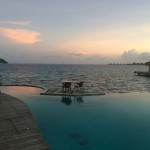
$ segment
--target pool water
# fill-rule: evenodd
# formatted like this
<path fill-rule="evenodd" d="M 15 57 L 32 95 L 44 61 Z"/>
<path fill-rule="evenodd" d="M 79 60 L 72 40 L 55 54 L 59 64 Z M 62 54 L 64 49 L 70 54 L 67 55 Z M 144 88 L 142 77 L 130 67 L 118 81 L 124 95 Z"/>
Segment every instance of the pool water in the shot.
<path fill-rule="evenodd" d="M 29 107 L 37 124 L 43 135 L 45 139 L 53 150 L 83 150 L 81 149 L 90 150 L 149 150 L 150 148 L 150 94 L 148 93 L 117 94 L 100 96 L 78 97 L 47 96 L 39 95 L 39 89 L 36 94 L 34 89 L 33 92 L 24 94 L 20 94 L 16 92 L 14 96 L 18 97 L 26 103 Z M 9 94 L 11 93 L 11 89 L 6 88 L 1 90 Z M 14 89 L 13 87 L 10 88 Z"/>

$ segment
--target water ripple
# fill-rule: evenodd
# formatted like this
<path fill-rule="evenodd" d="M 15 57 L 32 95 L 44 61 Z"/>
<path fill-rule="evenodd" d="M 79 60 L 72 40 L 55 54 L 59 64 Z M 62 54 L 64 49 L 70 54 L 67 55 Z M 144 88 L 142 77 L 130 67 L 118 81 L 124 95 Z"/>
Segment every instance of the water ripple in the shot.
<path fill-rule="evenodd" d="M 150 90 L 150 78 L 144 77 L 135 76 L 133 71 L 146 71 L 149 69 L 145 66 L 132 66 L 123 65 L 125 66 L 99 65 L 35 65 L 15 64 L 10 64 L 6 65 L 0 65 L 0 74 L 2 79 L 1 79 L 4 84 L 20 84 L 18 85 L 24 84 L 41 86 L 47 88 L 61 88 L 61 81 L 65 79 L 66 80 L 77 80 L 81 81 L 81 80 L 85 81 L 84 86 L 86 91 L 91 92 L 98 92 L 103 91 L 109 93 L 113 93 L 136 92 L 145 92 L 145 91 L 149 92 Z"/>

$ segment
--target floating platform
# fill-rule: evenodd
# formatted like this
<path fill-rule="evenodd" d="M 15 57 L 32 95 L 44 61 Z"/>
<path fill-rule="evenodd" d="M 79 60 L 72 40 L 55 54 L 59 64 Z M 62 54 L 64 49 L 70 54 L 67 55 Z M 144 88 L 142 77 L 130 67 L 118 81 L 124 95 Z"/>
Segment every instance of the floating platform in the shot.
<path fill-rule="evenodd" d="M 46 95 L 61 96 L 92 96 L 101 95 L 105 95 L 105 93 L 103 92 L 97 92 L 93 93 L 82 91 L 78 90 L 80 91 L 64 91 L 56 89 L 48 89 L 48 90 L 42 93 L 39 94 L 42 95 Z"/>
<path fill-rule="evenodd" d="M 135 74 L 139 76 L 141 76 L 150 77 L 150 72 L 137 71 L 134 71 L 134 75 Z"/>

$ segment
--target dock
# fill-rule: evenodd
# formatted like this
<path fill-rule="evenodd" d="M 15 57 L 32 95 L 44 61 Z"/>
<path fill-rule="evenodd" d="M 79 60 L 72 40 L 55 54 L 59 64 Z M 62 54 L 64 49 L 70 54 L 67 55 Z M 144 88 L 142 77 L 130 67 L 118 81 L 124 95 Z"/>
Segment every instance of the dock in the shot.
<path fill-rule="evenodd" d="M 105 95 L 105 93 L 103 92 L 96 92 L 92 93 L 81 90 L 77 91 L 73 90 L 69 91 L 64 91 L 57 89 L 49 89 L 44 92 L 39 94 L 41 95 L 45 95 L 60 96 L 92 96 L 101 95 Z"/>
<path fill-rule="evenodd" d="M 37 127 L 33 119 L 32 115 L 29 110 L 25 103 L 24 103 L 20 100 L 14 97 L 1 93 L 0 94 L 0 150 L 50 150 L 50 149 L 47 143 L 45 142 L 43 137 L 41 133 Z"/>
<path fill-rule="evenodd" d="M 150 77 L 150 72 L 138 71 L 134 71 L 134 75 L 135 73 L 136 75 L 141 76 Z"/>

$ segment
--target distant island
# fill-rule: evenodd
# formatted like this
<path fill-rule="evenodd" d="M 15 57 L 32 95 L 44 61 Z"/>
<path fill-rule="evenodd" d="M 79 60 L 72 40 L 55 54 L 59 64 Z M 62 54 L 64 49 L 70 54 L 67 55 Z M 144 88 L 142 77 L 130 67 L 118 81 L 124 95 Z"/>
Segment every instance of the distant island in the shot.
<path fill-rule="evenodd" d="M 107 65 L 145 65 L 145 63 L 138 63 L 134 62 L 132 63 L 123 64 L 121 63 L 111 63 Z"/>
<path fill-rule="evenodd" d="M 9 63 L 5 60 L 1 58 L 0 59 L 0 64 L 7 64 Z"/>

